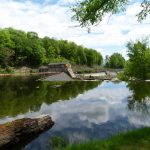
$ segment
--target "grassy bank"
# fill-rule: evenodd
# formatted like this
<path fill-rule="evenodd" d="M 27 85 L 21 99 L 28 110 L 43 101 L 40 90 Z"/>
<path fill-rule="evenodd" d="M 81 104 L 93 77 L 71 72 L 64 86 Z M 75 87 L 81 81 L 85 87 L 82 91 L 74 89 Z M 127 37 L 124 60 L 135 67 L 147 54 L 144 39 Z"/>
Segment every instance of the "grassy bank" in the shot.
<path fill-rule="evenodd" d="M 38 73 L 38 69 L 40 66 L 35 69 L 27 67 L 16 67 L 18 68 L 10 67 L 9 66 L 5 68 L 1 68 L 0 66 L 0 74 L 16 74 L 29 73 L 27 74 L 32 73 Z M 90 67 L 86 65 L 74 65 L 76 64 L 72 65 L 72 68 L 75 73 L 93 73 L 100 72 L 100 70 L 103 69 L 99 66 L 94 66 Z"/>
<path fill-rule="evenodd" d="M 95 65 L 91 67 L 90 67 L 86 65 L 72 65 L 72 68 L 75 73 L 80 73 L 78 74 L 87 73 L 94 73 L 101 72 L 99 71 L 103 68 L 101 66 Z"/>
<path fill-rule="evenodd" d="M 64 150 L 150 150 L 150 128 L 142 128 L 144 129 L 139 129 L 135 131 L 132 131 L 122 134 L 112 137 L 106 140 L 102 140 L 92 141 L 86 143 L 74 145 L 69 146 L 63 149 Z"/>
<path fill-rule="evenodd" d="M 20 67 L 17 68 L 11 67 L 8 67 L 4 68 L 0 68 L 0 73 L 1 77 L 3 75 L 16 75 L 29 74 L 33 74 L 38 73 L 38 69 L 36 68 L 35 70 L 34 68 L 22 67 L 18 68 Z"/>

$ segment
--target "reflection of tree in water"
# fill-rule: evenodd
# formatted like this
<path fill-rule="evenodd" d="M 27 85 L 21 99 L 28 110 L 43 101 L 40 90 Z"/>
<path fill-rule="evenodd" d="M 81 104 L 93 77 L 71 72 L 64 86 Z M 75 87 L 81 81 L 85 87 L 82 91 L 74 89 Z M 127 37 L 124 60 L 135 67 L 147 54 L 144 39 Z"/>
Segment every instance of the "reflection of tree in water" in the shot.
<path fill-rule="evenodd" d="M 132 92 L 133 93 L 131 97 L 128 97 L 128 108 L 133 111 L 134 110 L 141 111 L 147 113 L 149 111 L 149 107 L 148 105 L 150 102 L 150 83 L 146 82 L 129 82 L 127 86 Z"/>
<path fill-rule="evenodd" d="M 39 78 L 36 76 L 34 77 L 4 77 L 0 78 L 0 118 L 2 118 L 6 116 L 16 116 L 16 115 L 21 113 L 25 113 L 29 111 L 38 111 L 43 103 L 50 104 L 59 100 L 68 100 L 72 98 L 74 98 L 80 94 L 83 93 L 88 90 L 92 89 L 96 87 L 101 83 L 99 82 L 49 82 L 38 82 L 35 80 Z"/>

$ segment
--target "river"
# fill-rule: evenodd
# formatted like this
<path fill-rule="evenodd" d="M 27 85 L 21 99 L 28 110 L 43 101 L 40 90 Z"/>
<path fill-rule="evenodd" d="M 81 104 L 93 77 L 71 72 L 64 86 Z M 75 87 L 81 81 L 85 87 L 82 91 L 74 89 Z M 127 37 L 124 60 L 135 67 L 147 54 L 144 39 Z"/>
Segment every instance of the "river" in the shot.
<path fill-rule="evenodd" d="M 52 149 L 51 139 L 54 137 L 62 137 L 66 139 L 71 143 L 77 143 L 84 142 L 89 140 L 98 139 L 102 139 L 107 138 L 115 134 L 138 128 L 146 127 L 150 127 L 150 83 L 140 82 L 141 83 L 110 82 L 106 81 L 102 82 L 96 81 L 58 82 L 48 82 L 36 81 L 40 78 L 37 76 L 30 76 L 26 77 L 0 77 L 0 124 L 20 118 L 29 117 L 33 118 L 42 114 L 47 114 L 51 116 L 55 124 L 51 129 L 30 140 L 19 145 L 14 149 L 33 150 L 43 150 Z"/>

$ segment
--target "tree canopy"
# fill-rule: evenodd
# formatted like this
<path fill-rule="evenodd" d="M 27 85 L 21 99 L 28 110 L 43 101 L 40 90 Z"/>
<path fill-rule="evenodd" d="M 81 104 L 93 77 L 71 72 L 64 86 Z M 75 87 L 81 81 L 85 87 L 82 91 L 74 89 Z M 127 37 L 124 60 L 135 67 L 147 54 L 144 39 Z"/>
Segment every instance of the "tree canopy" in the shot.
<path fill-rule="evenodd" d="M 110 14 L 115 14 L 122 11 L 126 9 L 126 7 L 129 2 L 129 0 L 85 0 L 78 2 L 72 9 L 72 10 L 75 14 L 74 13 L 73 19 L 79 21 L 81 26 L 87 26 L 95 24 L 101 21 L 105 15 L 109 13 Z M 138 19 L 138 21 L 141 21 L 145 19 L 150 12 L 150 1 L 148 0 L 143 0 L 141 4 L 141 10 L 138 15 L 137 13 Z"/>
<path fill-rule="evenodd" d="M 12 28 L 3 28 L 5 29 L 0 29 L 0 67 L 5 67 L 10 66 L 15 67 L 20 66 L 24 66 L 35 67 L 41 65 L 47 64 L 51 62 L 69 62 L 74 64 L 85 65 L 93 66 L 94 65 L 101 65 L 103 59 L 101 54 L 95 50 L 86 48 L 73 42 L 70 42 L 66 40 L 57 40 L 53 38 L 46 37 L 42 38 L 40 38 L 36 32 L 27 32 L 27 33 L 23 31 L 14 29 Z"/>
<path fill-rule="evenodd" d="M 105 65 L 106 67 L 116 69 L 120 69 L 124 67 L 125 63 L 125 59 L 122 55 L 118 53 L 115 53 L 110 56 L 111 57 L 106 56 L 105 62 L 106 60 Z"/>
<path fill-rule="evenodd" d="M 139 41 L 139 40 L 134 43 L 135 42 L 128 42 L 127 46 L 128 50 L 128 53 L 129 59 L 126 64 L 125 67 L 124 71 L 124 75 L 127 76 L 128 79 L 132 78 L 145 80 L 150 78 L 150 46 L 149 48 L 147 40 L 145 40 Z"/>

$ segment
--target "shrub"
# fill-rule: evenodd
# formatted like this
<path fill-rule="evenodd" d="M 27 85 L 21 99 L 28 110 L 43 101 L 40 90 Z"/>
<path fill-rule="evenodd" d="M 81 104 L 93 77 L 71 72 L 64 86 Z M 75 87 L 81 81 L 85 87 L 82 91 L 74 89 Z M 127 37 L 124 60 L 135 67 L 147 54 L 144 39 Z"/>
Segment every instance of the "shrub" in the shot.
<path fill-rule="evenodd" d="M 7 67 L 6 70 L 7 73 L 14 73 L 14 68 L 12 67 Z"/>

